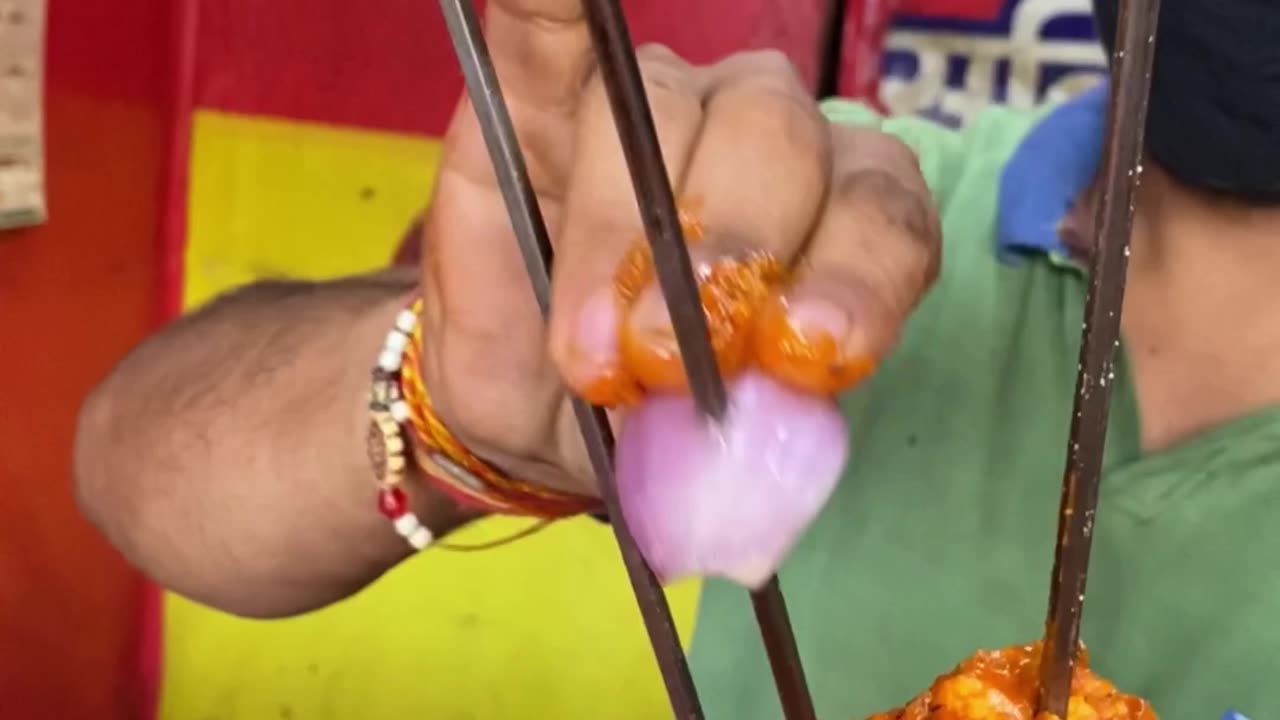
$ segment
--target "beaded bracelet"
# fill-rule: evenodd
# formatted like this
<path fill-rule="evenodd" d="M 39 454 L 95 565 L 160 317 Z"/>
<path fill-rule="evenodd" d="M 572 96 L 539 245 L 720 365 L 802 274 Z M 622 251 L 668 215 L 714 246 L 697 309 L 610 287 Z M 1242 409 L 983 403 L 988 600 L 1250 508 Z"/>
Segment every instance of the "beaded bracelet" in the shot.
<path fill-rule="evenodd" d="M 431 545 L 435 536 L 409 508 L 408 496 L 402 488 L 408 467 L 405 437 L 402 424 L 409 416 L 409 408 L 400 395 L 398 373 L 403 351 L 416 318 L 410 311 L 402 311 L 397 317 L 394 328 L 388 335 L 373 372 L 369 405 L 371 418 L 367 436 L 367 451 L 378 482 L 377 505 L 379 511 L 391 521 L 397 533 L 416 550 L 422 550 Z"/>
<path fill-rule="evenodd" d="M 501 545 L 542 529 L 549 521 L 600 509 L 596 499 L 554 492 L 508 477 L 469 452 L 440 421 L 434 411 L 419 372 L 422 344 L 420 299 L 398 314 L 393 329 L 389 332 L 372 373 L 367 451 L 378 482 L 377 507 L 404 539 L 417 550 L 434 545 L 455 550 L 478 550 Z M 436 542 L 433 534 L 409 508 L 408 496 L 402 486 L 412 461 L 430 484 L 464 507 L 489 513 L 535 517 L 545 520 L 505 540 L 476 546 L 454 546 Z"/>
<path fill-rule="evenodd" d="M 520 540 L 546 528 L 551 520 L 542 520 L 522 530 L 497 540 L 473 545 L 461 545 L 436 541 L 432 532 L 408 508 L 408 496 L 400 486 L 405 477 L 409 459 L 405 454 L 406 445 L 403 424 L 396 417 L 405 417 L 408 411 L 399 395 L 398 380 L 380 367 L 375 369 L 371 407 L 372 418 L 368 438 L 369 455 L 380 484 L 377 500 L 378 511 L 392 521 L 393 527 L 414 549 L 420 551 L 430 546 L 453 551 L 480 551 L 494 548 Z"/>

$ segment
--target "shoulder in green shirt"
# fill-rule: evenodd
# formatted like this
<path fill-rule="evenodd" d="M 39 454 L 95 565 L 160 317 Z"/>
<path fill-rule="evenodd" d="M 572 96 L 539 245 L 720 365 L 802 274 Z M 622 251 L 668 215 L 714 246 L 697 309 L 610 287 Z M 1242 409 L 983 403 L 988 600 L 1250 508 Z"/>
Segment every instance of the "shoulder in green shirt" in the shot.
<path fill-rule="evenodd" d="M 903 703 L 975 650 L 1031 641 L 1042 633 L 1085 290 L 1080 271 L 1045 256 L 1013 265 L 998 261 L 995 248 L 996 190 L 1001 168 L 1036 118 L 996 108 L 957 132 L 915 118 L 881 119 L 859 105 L 835 101 L 825 108 L 836 121 L 877 125 L 913 146 L 943 214 L 945 245 L 942 277 L 908 325 L 899 348 L 870 383 L 844 400 L 853 435 L 851 463 L 837 493 L 787 563 L 781 578 L 819 715 L 824 720 L 854 719 Z M 1083 630 L 1095 669 L 1125 690 L 1150 698 L 1163 720 L 1216 720 L 1231 707 L 1255 718 L 1280 717 L 1280 691 L 1269 687 L 1280 665 L 1280 534 L 1268 525 L 1280 510 L 1280 409 L 1242 418 L 1169 451 L 1142 455 L 1131 382 L 1118 371 Z M 779 720 L 781 713 L 747 596 L 737 587 L 710 581 L 703 592 L 691 660 L 709 718 Z"/>

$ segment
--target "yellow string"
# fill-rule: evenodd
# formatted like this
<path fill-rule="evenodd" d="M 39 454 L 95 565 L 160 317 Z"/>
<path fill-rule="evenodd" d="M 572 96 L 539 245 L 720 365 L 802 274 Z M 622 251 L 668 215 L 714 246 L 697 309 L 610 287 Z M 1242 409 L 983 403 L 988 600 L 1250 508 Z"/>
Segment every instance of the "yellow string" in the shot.
<path fill-rule="evenodd" d="M 519 540 L 524 539 L 544 530 L 556 521 L 552 519 L 543 519 L 535 522 L 528 527 L 507 537 L 492 541 L 470 545 L 462 545 L 451 543 L 438 542 L 433 545 L 445 550 L 457 552 L 473 552 L 493 549 L 513 543 Z"/>

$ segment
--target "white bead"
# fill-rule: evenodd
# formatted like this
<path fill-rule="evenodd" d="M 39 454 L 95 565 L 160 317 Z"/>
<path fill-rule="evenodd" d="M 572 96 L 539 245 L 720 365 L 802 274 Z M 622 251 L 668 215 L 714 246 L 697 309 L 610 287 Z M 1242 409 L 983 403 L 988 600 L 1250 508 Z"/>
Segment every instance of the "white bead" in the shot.
<path fill-rule="evenodd" d="M 382 370 L 389 372 L 393 372 L 399 369 L 401 365 L 401 354 L 397 352 L 388 350 L 384 350 L 379 356 L 378 365 Z"/>
<path fill-rule="evenodd" d="M 384 344 L 384 349 L 390 351 L 402 352 L 407 345 L 409 337 L 403 333 L 394 330 L 388 333 L 386 340 Z"/>
<path fill-rule="evenodd" d="M 391 404 L 389 409 L 392 416 L 397 422 L 402 423 L 407 422 L 410 417 L 410 410 L 408 404 L 402 400 L 397 400 Z"/>
<path fill-rule="evenodd" d="M 416 317 L 413 311 L 405 309 L 401 311 L 397 316 L 395 323 L 395 327 L 404 333 L 411 333 L 416 323 Z"/>
<path fill-rule="evenodd" d="M 400 516 L 394 519 L 394 526 L 397 533 L 403 537 L 407 538 L 422 527 L 416 515 L 410 512 Z"/>
<path fill-rule="evenodd" d="M 433 533 L 424 526 L 419 526 L 419 528 L 412 533 L 406 538 L 409 544 L 414 548 L 419 551 L 423 550 L 430 546 L 434 539 Z"/>

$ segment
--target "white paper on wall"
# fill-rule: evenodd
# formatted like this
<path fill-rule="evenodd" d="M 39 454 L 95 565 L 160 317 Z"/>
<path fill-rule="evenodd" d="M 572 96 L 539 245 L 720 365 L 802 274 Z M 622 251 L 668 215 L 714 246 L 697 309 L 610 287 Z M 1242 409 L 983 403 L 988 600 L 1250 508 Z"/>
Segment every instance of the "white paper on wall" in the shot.
<path fill-rule="evenodd" d="M 47 212 L 45 192 L 43 131 L 43 77 L 45 28 L 47 0 L 0 0 L 0 230 L 43 223 Z"/>
<path fill-rule="evenodd" d="M 919 114 L 953 125 L 962 125 L 995 103 L 1026 110 L 1068 98 L 1105 77 L 1106 57 L 1093 25 L 1091 0 L 1005 0 L 1001 2 L 961 2 L 957 0 L 915 0 L 916 14 L 901 14 L 895 21 L 887 39 L 882 74 L 881 96 L 894 114 Z M 995 13 L 989 17 L 958 19 L 954 15 L 965 6 L 990 6 Z"/>

